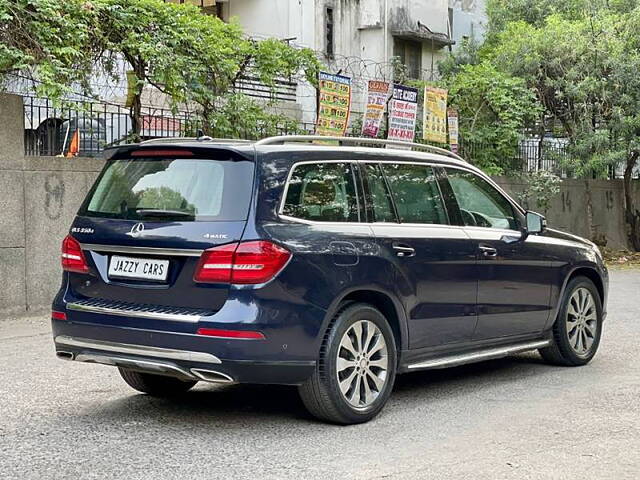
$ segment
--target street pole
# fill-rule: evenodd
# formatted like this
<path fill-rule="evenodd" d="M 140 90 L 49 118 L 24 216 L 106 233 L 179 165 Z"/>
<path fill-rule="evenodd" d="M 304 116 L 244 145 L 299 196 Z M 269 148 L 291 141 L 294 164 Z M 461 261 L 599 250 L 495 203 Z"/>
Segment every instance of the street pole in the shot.
<path fill-rule="evenodd" d="M 388 0 L 384 0 L 384 61 L 385 65 L 387 64 L 389 59 L 388 56 Z"/>

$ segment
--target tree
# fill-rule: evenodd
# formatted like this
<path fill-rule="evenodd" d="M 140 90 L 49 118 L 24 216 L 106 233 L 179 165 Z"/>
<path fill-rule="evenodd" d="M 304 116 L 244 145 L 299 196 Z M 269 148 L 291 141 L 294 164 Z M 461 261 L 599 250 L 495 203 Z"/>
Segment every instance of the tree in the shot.
<path fill-rule="evenodd" d="M 75 83 L 87 88 L 87 80 L 92 68 L 93 53 L 96 48 L 94 32 L 98 29 L 98 21 L 94 5 L 87 0 L 0 0 L 0 83 L 4 80 L 8 74 L 16 73 L 26 75 L 35 81 L 37 94 L 56 100 L 63 97 Z"/>
<path fill-rule="evenodd" d="M 467 65 L 460 68 L 457 74 L 447 80 L 450 98 L 450 104 L 458 109 L 460 120 L 460 134 L 466 144 L 488 145 L 492 147 L 477 149 L 472 161 L 481 168 L 491 174 L 502 174 L 513 169 L 512 160 L 515 156 L 523 127 L 539 116 L 540 109 L 533 94 L 522 79 L 516 78 L 499 71 L 487 61 L 476 65 Z"/>
<path fill-rule="evenodd" d="M 203 16 L 196 7 L 189 5 L 179 5 L 158 0 L 96 0 L 101 28 L 97 32 L 102 49 L 99 61 L 100 66 L 114 77 L 120 73 L 118 69 L 124 59 L 133 72 L 133 90 L 131 105 L 132 133 L 134 141 L 138 139 L 142 126 L 142 92 L 145 85 L 150 84 L 166 95 L 174 107 L 185 100 L 190 86 L 186 74 L 198 60 L 195 55 L 193 46 L 200 40 L 199 23 L 198 19 Z"/>
<path fill-rule="evenodd" d="M 187 73 L 191 87 L 187 96 L 188 100 L 198 105 L 203 119 L 205 132 L 210 133 L 226 131 L 235 136 L 247 128 L 257 134 L 260 126 L 288 123 L 285 116 L 269 114 L 264 111 L 264 106 L 237 93 L 238 84 L 248 78 L 259 81 L 267 87 L 275 88 L 279 78 L 286 80 L 297 77 L 301 72 L 311 84 L 316 85 L 320 65 L 314 53 L 308 49 L 297 49 L 280 40 L 272 39 L 257 41 L 245 38 L 238 24 L 223 22 L 215 17 L 202 16 L 199 20 L 202 42 L 194 46 L 194 54 L 199 60 Z M 221 127 L 227 123 L 231 128 Z"/>
<path fill-rule="evenodd" d="M 579 175 L 585 177 L 605 175 L 609 166 L 624 165 L 625 215 L 629 231 L 629 240 L 634 249 L 640 250 L 640 213 L 634 205 L 631 189 L 631 177 L 640 155 L 640 80 L 637 75 L 640 64 L 640 7 L 632 8 L 635 2 L 612 2 L 614 6 L 609 8 L 594 6 L 584 9 L 581 15 L 568 16 L 557 14 L 549 15 L 543 24 L 537 26 L 521 21 L 508 23 L 502 32 L 495 36 L 491 50 L 487 55 L 493 63 L 511 75 L 520 77 L 535 91 L 538 99 L 545 109 L 545 117 L 560 123 L 570 143 L 571 160 L 569 166 Z"/>
<path fill-rule="evenodd" d="M 113 72 L 119 58 L 123 58 L 132 68 L 135 78 L 134 92 L 131 110 L 134 138 L 139 136 L 141 125 L 142 88 L 148 84 L 165 94 L 175 107 L 193 104 L 198 106 L 206 133 L 212 133 L 216 126 L 225 123 L 219 112 L 229 113 L 229 107 L 244 108 L 248 116 L 255 115 L 262 106 L 245 98 L 241 101 L 235 92 L 238 82 L 249 76 L 254 76 L 267 86 L 274 86 L 278 77 L 290 77 L 302 70 L 315 79 L 319 64 L 311 50 L 296 49 L 278 40 L 254 41 L 245 37 L 239 25 L 233 22 L 227 23 L 216 17 L 202 14 L 198 8 L 189 5 L 168 3 L 158 0 L 99 0 L 103 51 L 102 64 L 107 71 Z M 265 113 L 259 118 L 263 123 L 277 121 L 276 117 Z"/>

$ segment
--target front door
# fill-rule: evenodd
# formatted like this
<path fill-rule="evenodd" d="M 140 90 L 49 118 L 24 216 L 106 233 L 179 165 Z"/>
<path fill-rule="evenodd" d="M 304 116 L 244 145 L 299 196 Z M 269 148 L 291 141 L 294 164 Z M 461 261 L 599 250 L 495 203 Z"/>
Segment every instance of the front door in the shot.
<path fill-rule="evenodd" d="M 476 324 L 475 308 L 477 284 L 475 274 L 476 250 L 469 241 L 464 227 L 450 225 L 447 213 L 433 168 L 423 164 L 381 162 L 363 164 L 371 225 L 382 255 L 395 265 L 397 295 L 403 303 L 408 318 L 409 348 L 415 349 L 471 340 Z"/>
<path fill-rule="evenodd" d="M 478 322 L 473 338 L 479 340 L 539 332 L 543 329 L 550 312 L 550 289 L 552 281 L 551 259 L 546 252 L 544 244 L 538 241 L 538 236 L 530 236 L 525 241 L 521 240 L 520 224 L 522 220 L 515 206 L 497 188 L 480 176 L 464 169 L 446 168 L 447 178 L 460 212 L 459 216 L 472 245 L 476 248 L 478 281 Z"/>

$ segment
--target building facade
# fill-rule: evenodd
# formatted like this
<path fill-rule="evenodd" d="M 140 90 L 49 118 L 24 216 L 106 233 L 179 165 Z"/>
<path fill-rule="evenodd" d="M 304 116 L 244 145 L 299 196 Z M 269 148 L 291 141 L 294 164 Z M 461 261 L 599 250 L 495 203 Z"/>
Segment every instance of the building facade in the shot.
<path fill-rule="evenodd" d="M 240 23 L 247 35 L 258 38 L 273 37 L 288 41 L 295 45 L 314 49 L 331 73 L 339 73 L 352 77 L 354 81 L 352 109 L 356 112 L 362 111 L 364 91 L 368 79 L 393 80 L 400 66 L 405 77 L 421 80 L 433 80 L 437 78 L 437 63 L 456 42 L 450 37 L 449 0 L 216 0 L 216 14 L 226 21 L 234 19 Z M 315 114 L 315 92 L 307 86 L 300 85 L 298 95 L 302 121 L 312 122 Z"/>

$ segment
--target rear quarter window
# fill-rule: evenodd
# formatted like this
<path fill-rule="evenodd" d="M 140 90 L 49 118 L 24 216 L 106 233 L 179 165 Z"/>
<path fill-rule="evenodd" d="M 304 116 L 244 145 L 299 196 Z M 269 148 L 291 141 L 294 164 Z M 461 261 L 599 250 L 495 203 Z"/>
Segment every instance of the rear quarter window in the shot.
<path fill-rule="evenodd" d="M 338 222 L 359 222 L 359 209 L 352 164 L 346 163 L 325 163 L 303 164 L 295 166 L 287 183 L 284 203 L 281 213 L 288 216 L 311 221 Z"/>

